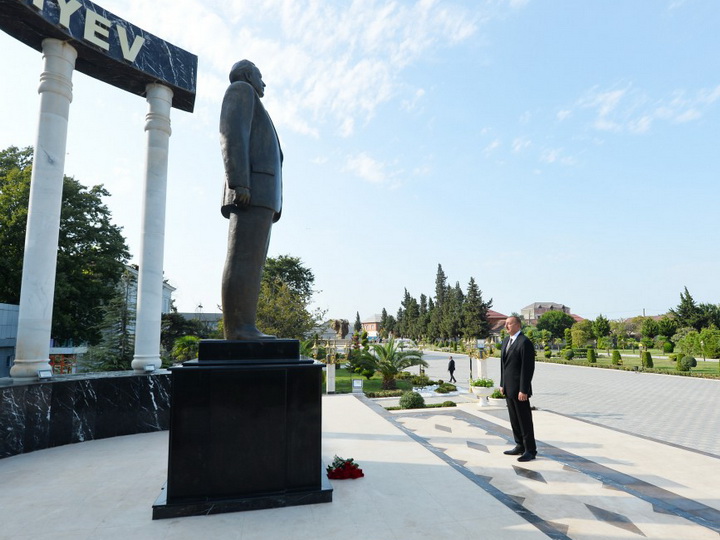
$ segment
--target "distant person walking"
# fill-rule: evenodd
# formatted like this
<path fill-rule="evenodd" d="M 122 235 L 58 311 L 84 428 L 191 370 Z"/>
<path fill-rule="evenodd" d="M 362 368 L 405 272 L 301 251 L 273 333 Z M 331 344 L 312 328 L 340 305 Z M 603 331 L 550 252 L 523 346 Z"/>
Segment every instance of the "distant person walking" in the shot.
<path fill-rule="evenodd" d="M 521 323 L 518 317 L 511 316 L 506 319 L 505 326 L 509 336 L 503 342 L 501 352 L 501 374 L 500 391 L 505 394 L 514 438 L 516 445 L 513 449 L 503 452 L 508 455 L 519 455 L 518 461 L 525 462 L 535 459 L 537 452 L 531 408 L 529 398 L 532 394 L 531 382 L 533 377 L 535 366 L 535 350 L 531 341 L 521 331 Z"/>
<path fill-rule="evenodd" d="M 456 368 L 455 366 L 455 362 L 452 357 L 453 356 L 450 356 L 448 366 L 448 370 L 450 374 L 450 381 L 448 382 L 457 382 L 454 376 L 454 372 Z"/>

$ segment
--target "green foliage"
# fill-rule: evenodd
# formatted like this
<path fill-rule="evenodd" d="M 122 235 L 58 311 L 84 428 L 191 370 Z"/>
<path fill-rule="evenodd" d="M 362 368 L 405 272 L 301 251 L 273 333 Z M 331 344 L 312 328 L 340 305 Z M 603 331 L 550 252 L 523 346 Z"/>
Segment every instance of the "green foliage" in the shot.
<path fill-rule="evenodd" d="M 641 354 L 641 362 L 643 367 L 648 368 L 653 368 L 654 366 L 651 354 L 649 351 L 642 351 Z"/>
<path fill-rule="evenodd" d="M 134 302 L 130 301 L 130 291 L 136 284 L 136 280 L 132 272 L 125 270 L 118 285 L 114 296 L 103 308 L 103 320 L 100 326 L 101 336 L 100 342 L 96 345 L 89 347 L 87 355 L 83 360 L 83 368 L 90 371 L 117 371 L 130 370 L 134 352 L 134 331 L 136 315 Z"/>
<path fill-rule="evenodd" d="M 571 360 L 575 355 L 573 349 L 567 348 L 565 349 L 564 349 L 562 353 L 564 358 L 567 360 Z"/>
<path fill-rule="evenodd" d="M 479 378 L 471 381 L 471 386 L 480 387 L 492 388 L 494 385 L 494 381 L 491 379 L 487 379 Z"/>
<path fill-rule="evenodd" d="M 553 338 L 558 339 L 562 339 L 565 335 L 565 330 L 571 328 L 576 321 L 568 314 L 561 311 L 552 310 L 554 311 L 549 311 L 540 316 L 537 323 L 538 330 L 546 330 L 550 332 Z"/>
<path fill-rule="evenodd" d="M 294 291 L 283 281 L 275 279 L 272 283 L 263 278 L 258 304 L 257 317 L 257 325 L 260 330 L 268 334 L 275 335 L 280 338 L 304 338 L 320 321 L 322 313 L 318 312 L 312 313 L 308 311 L 308 301 L 301 295 Z"/>
<path fill-rule="evenodd" d="M 641 335 L 645 338 L 653 338 L 659 334 L 659 325 L 657 321 L 650 317 L 646 317 L 642 319 L 640 330 Z"/>
<path fill-rule="evenodd" d="M 563 335 L 565 343 L 565 348 L 571 349 L 573 347 L 572 334 L 570 328 L 565 328 L 563 332 Z"/>
<path fill-rule="evenodd" d="M 265 262 L 263 273 L 263 279 L 269 283 L 273 283 L 278 280 L 286 284 L 291 291 L 308 303 L 313 293 L 313 288 L 315 277 L 312 271 L 303 265 L 300 257 L 293 257 L 289 255 L 281 255 L 277 257 L 268 257 Z"/>
<path fill-rule="evenodd" d="M 355 321 L 353 327 L 354 332 L 360 332 L 362 329 L 362 325 L 360 317 L 359 312 L 356 312 L 356 316 Z"/>
<path fill-rule="evenodd" d="M 413 376 L 410 380 L 414 387 L 425 388 L 423 387 L 430 386 L 431 382 L 428 376 L 423 374 Z"/>
<path fill-rule="evenodd" d="M 611 330 L 609 320 L 601 314 L 599 314 L 595 321 L 592 324 L 592 330 L 595 337 L 599 340 L 609 335 Z"/>
<path fill-rule="evenodd" d="M 670 340 L 666 340 L 668 341 L 663 342 L 662 348 L 664 353 L 672 353 L 674 350 L 674 346 L 673 344 Z"/>
<path fill-rule="evenodd" d="M 385 389 L 394 389 L 396 386 L 396 376 L 402 371 L 412 366 L 418 366 L 428 367 L 427 362 L 422 359 L 422 354 L 417 350 L 399 350 L 394 340 L 392 339 L 387 342 L 382 344 L 372 344 L 369 351 L 363 351 L 359 361 L 366 369 L 370 369 L 381 373 L 383 380 L 382 387 Z"/>
<path fill-rule="evenodd" d="M 101 199 L 110 195 L 101 184 L 88 188 L 67 175 L 63 180 L 62 206 L 59 232 L 52 330 L 52 337 L 59 341 L 86 342 L 92 345 L 99 343 L 104 315 L 102 307 L 116 295 L 116 287 L 124 270 L 124 262 L 129 256 L 121 229 L 111 223 L 111 213 Z M 2 250 L 0 261 L 0 302 L 15 304 L 19 302 L 32 167 L 31 162 L 32 148 L 19 149 L 11 147 L 0 152 L 0 243 Z"/>
<path fill-rule="evenodd" d="M 491 398 L 498 399 L 502 399 L 506 397 L 499 389 L 496 389 L 490 396 Z"/>
<path fill-rule="evenodd" d="M 581 348 L 586 347 L 588 343 L 593 337 L 593 321 L 585 320 L 575 323 L 571 328 L 572 342 L 574 348 Z"/>
<path fill-rule="evenodd" d="M 690 369 L 697 366 L 697 360 L 693 357 L 689 355 L 686 355 L 676 361 L 676 371 L 682 371 L 686 372 L 692 370 Z"/>
<path fill-rule="evenodd" d="M 400 397 L 399 404 L 400 408 L 405 409 L 423 408 L 425 405 L 424 399 L 419 393 L 415 392 L 406 392 Z"/>
<path fill-rule="evenodd" d="M 591 348 L 590 347 L 587 351 L 587 361 L 590 363 L 596 363 L 597 361 L 597 357 L 595 349 Z"/>
<path fill-rule="evenodd" d="M 614 365 L 621 365 L 622 363 L 622 358 L 620 352 L 616 349 L 615 348 L 612 352 L 612 356 L 611 363 Z"/>
<path fill-rule="evenodd" d="M 441 407 L 455 407 L 457 406 L 455 402 L 451 401 L 445 401 L 440 404 Z"/>
<path fill-rule="evenodd" d="M 445 393 L 453 392 L 457 390 L 456 386 L 450 383 L 447 383 L 443 382 L 436 388 L 435 392 L 444 394 Z"/>
<path fill-rule="evenodd" d="M 547 358 L 551 358 L 552 354 L 551 348 L 550 347 L 546 345 L 544 348 L 544 357 Z"/>
<path fill-rule="evenodd" d="M 181 315 L 176 310 L 169 313 L 162 314 L 161 321 L 161 343 L 163 351 L 169 356 L 175 343 L 178 338 L 189 335 L 204 338 L 211 337 L 206 327 L 200 320 L 194 319 L 187 319 Z"/>
<path fill-rule="evenodd" d="M 172 358 L 180 362 L 197 358 L 200 340 L 197 336 L 183 336 L 176 340 L 172 349 L 171 354 Z"/>

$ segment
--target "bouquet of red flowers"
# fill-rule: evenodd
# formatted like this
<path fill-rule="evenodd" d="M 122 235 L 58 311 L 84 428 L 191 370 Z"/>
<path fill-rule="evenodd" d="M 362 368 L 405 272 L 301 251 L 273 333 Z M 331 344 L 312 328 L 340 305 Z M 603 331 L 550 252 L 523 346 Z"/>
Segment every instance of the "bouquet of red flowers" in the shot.
<path fill-rule="evenodd" d="M 353 479 L 363 477 L 364 473 L 354 461 L 353 458 L 345 459 L 339 457 L 335 454 L 332 464 L 327 467 L 327 476 L 331 479 L 345 479 L 349 478 Z"/>

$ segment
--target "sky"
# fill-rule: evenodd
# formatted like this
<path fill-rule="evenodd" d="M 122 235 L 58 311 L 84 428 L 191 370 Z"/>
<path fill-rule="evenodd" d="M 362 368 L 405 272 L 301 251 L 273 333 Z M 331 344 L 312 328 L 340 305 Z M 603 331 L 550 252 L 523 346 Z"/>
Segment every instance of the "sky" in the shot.
<path fill-rule="evenodd" d="M 615 319 L 660 314 L 677 305 L 685 286 L 697 302 L 720 303 L 720 53 L 720 2 L 713 0 L 283 0 L 97 0 L 104 9 L 200 57 L 195 112 L 172 110 L 164 266 L 179 311 L 219 312 L 221 276 L 227 241 L 227 223 L 219 210 L 224 172 L 219 148 L 218 119 L 231 65 L 243 57 L 260 67 L 267 87 L 263 101 L 277 128 L 284 152 L 284 206 L 281 220 L 273 227 L 269 256 L 296 256 L 315 274 L 314 306 L 326 311 L 326 318 L 365 319 L 383 310 L 395 315 L 406 288 L 413 297 L 433 296 L 438 263 L 451 284 L 466 288 L 472 276 L 493 309 L 507 315 L 535 302 L 560 302 L 582 317 Z M 114 223 L 122 227 L 135 262 L 139 262 L 147 103 L 143 98 L 74 72 L 65 171 L 85 185 L 105 184 Z M 42 55 L 0 31 L 0 49 L 4 64 L 0 106 L 0 148 L 33 146 L 36 137 Z"/>

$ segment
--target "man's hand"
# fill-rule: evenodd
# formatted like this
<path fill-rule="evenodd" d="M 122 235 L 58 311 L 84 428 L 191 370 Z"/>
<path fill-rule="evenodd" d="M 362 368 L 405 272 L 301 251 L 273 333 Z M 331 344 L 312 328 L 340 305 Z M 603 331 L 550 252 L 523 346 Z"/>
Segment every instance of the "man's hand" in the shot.
<path fill-rule="evenodd" d="M 528 395 L 522 392 L 519 392 L 518 395 L 518 400 L 521 401 L 527 401 L 528 399 Z"/>
<path fill-rule="evenodd" d="M 250 200 L 250 189 L 246 187 L 239 187 L 234 189 L 235 195 L 234 200 L 234 204 L 238 206 L 245 206 L 249 204 Z"/>

